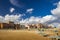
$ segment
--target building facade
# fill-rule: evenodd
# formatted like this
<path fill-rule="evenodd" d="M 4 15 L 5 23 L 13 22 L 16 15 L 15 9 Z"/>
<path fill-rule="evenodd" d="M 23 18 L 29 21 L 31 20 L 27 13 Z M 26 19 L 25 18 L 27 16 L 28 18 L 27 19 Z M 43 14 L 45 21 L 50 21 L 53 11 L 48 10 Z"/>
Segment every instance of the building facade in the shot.
<path fill-rule="evenodd" d="M 20 28 L 20 24 L 13 24 L 15 23 L 10 21 L 9 23 L 0 23 L 0 29 L 19 29 Z"/>

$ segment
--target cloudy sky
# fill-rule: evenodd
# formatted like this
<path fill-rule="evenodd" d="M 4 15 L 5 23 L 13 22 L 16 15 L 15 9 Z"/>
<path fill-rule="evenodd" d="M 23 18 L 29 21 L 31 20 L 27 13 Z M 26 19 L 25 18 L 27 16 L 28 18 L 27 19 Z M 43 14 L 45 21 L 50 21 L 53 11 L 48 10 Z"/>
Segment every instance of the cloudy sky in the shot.
<path fill-rule="evenodd" d="M 34 23 L 45 23 L 49 25 L 53 25 L 52 24 L 56 26 L 60 26 L 59 23 L 60 25 L 60 1 L 58 0 L 0 0 L 0 22 L 4 22 L 13 21 L 16 23 L 31 23 L 29 24 Z"/>

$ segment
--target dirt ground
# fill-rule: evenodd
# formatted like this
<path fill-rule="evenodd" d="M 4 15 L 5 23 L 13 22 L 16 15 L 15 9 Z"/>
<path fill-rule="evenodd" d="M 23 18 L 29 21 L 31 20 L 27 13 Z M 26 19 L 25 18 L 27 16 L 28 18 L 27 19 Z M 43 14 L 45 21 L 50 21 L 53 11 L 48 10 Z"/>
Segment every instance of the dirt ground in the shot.
<path fill-rule="evenodd" d="M 35 33 L 35 31 L 22 30 L 0 30 L 0 40 L 52 40 L 46 37 L 40 36 L 39 34 Z"/>

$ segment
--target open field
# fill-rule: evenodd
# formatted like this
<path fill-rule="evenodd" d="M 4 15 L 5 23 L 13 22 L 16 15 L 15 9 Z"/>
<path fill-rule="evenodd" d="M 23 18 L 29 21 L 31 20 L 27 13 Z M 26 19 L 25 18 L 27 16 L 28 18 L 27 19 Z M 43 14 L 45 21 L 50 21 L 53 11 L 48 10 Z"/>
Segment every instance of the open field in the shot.
<path fill-rule="evenodd" d="M 46 37 L 40 36 L 39 34 L 35 33 L 35 31 L 22 30 L 0 30 L 0 40 L 52 40 Z"/>

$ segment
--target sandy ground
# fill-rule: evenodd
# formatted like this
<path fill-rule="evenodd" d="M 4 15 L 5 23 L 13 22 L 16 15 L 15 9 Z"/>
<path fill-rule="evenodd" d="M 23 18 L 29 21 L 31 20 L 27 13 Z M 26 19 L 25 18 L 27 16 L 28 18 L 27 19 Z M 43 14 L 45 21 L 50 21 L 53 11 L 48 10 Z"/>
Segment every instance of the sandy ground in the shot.
<path fill-rule="evenodd" d="M 46 37 L 44 37 L 38 34 L 34 31 L 22 30 L 0 30 L 0 40 L 52 40 Z"/>

